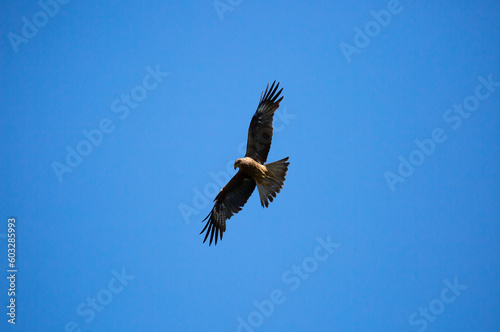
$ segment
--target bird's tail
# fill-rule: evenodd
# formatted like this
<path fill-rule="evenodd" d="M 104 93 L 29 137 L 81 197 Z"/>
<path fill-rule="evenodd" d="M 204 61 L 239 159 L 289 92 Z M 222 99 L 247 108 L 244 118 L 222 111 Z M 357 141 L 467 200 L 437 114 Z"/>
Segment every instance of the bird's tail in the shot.
<path fill-rule="evenodd" d="M 267 171 L 265 177 L 262 181 L 257 181 L 257 186 L 259 194 L 262 207 L 268 207 L 269 201 L 272 202 L 273 200 L 283 187 L 286 176 L 285 178 L 289 166 L 288 157 L 269 164 L 265 164 Z"/>

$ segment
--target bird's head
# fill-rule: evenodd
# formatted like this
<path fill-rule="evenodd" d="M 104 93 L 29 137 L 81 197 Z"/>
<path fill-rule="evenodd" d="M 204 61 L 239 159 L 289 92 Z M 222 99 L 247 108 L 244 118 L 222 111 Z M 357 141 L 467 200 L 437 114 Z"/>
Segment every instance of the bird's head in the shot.
<path fill-rule="evenodd" d="M 236 168 L 241 166 L 242 162 L 242 159 L 240 158 L 236 160 L 234 164 L 234 169 L 236 169 Z"/>

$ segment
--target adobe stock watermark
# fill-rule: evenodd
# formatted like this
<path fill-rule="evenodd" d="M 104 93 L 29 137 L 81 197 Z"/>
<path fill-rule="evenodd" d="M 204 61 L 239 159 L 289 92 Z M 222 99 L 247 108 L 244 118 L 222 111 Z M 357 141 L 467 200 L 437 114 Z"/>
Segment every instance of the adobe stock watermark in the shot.
<path fill-rule="evenodd" d="M 427 158 L 435 152 L 437 145 L 445 142 L 449 138 L 444 129 L 437 127 L 432 130 L 430 137 L 422 140 L 415 139 L 416 148 L 410 152 L 407 158 L 400 155 L 398 156 L 399 164 L 397 168 L 397 172 L 386 171 L 384 174 L 388 186 L 393 193 L 396 189 L 396 183 L 402 183 L 410 176 L 414 173 L 415 169 L 423 164 Z M 464 120 L 469 118 L 479 107 L 481 103 L 488 99 L 496 90 L 500 86 L 500 82 L 493 80 L 493 75 L 491 74 L 486 78 L 480 76 L 476 79 L 480 82 L 475 88 L 473 93 L 465 98 L 461 103 L 455 104 L 444 112 L 442 118 L 454 131 L 460 128 Z"/>
<path fill-rule="evenodd" d="M 393 17 L 399 14 L 403 11 L 404 7 L 401 5 L 399 0 L 389 0 L 386 6 L 386 9 L 382 9 L 378 11 L 371 10 L 370 13 L 373 19 L 367 22 L 362 29 L 357 26 L 354 27 L 355 36 L 354 34 L 352 45 L 343 41 L 338 45 L 348 64 L 352 61 L 353 54 L 360 54 L 362 49 L 365 49 L 371 42 L 375 38 L 381 33 L 382 29 L 387 27 L 391 22 Z"/>
<path fill-rule="evenodd" d="M 316 240 L 318 244 L 315 248 L 312 255 L 304 258 L 299 265 L 292 265 L 290 269 L 286 270 L 282 275 L 281 279 L 283 284 L 288 286 L 289 291 L 293 292 L 300 288 L 302 281 L 309 279 L 310 275 L 316 271 L 321 263 L 326 261 L 334 252 L 336 248 L 340 247 L 340 244 L 331 242 L 331 238 L 328 234 L 326 241 L 319 237 Z M 263 324 L 265 319 L 270 317 L 274 313 L 276 306 L 284 304 L 287 298 L 284 291 L 280 288 L 276 288 L 272 290 L 267 298 L 260 301 L 255 300 L 253 304 L 256 309 L 243 318 L 240 315 L 237 319 L 238 325 L 236 329 L 237 332 L 252 332 Z"/>
<path fill-rule="evenodd" d="M 20 33 L 8 32 L 7 37 L 15 53 L 18 53 L 20 44 L 26 44 L 38 34 L 39 30 L 47 25 L 49 21 L 59 13 L 61 6 L 68 4 L 71 0 L 41 0 L 37 2 L 40 10 L 34 13 L 29 20 L 25 15 L 21 19 L 22 25 Z"/>
<path fill-rule="evenodd" d="M 124 266 L 120 273 L 113 269 L 111 272 L 113 276 L 109 281 L 105 287 L 98 291 L 94 297 L 88 297 L 85 301 L 80 303 L 76 308 L 76 314 L 83 319 L 86 325 L 90 324 L 95 318 L 97 313 L 102 312 L 113 300 L 115 296 L 119 294 L 128 286 L 130 281 L 134 280 L 137 277 L 127 274 Z M 68 321 L 65 325 L 65 332 L 80 332 L 82 331 L 77 322 L 73 321 Z"/>
<path fill-rule="evenodd" d="M 234 175 L 234 159 L 227 161 L 225 169 L 216 173 L 212 171 L 208 172 L 211 180 L 203 186 L 203 191 L 197 188 L 198 187 L 193 188 L 193 196 L 191 204 L 180 203 L 178 206 L 179 211 L 183 218 L 186 224 L 189 224 L 191 216 L 195 215 L 199 215 L 200 211 L 204 210 L 210 205 L 217 194 Z M 281 132 L 290 124 L 290 120 L 294 119 L 297 115 L 288 113 L 286 107 L 281 107 L 276 111 L 273 125 L 275 134 Z M 247 141 L 245 140 L 240 143 L 237 147 L 237 152 L 240 156 L 245 154 Z"/>
<path fill-rule="evenodd" d="M 224 16 L 226 12 L 233 12 L 235 8 L 236 8 L 242 4 L 243 0 L 216 0 L 213 2 L 213 6 L 220 20 L 220 21 L 224 21 Z"/>
<path fill-rule="evenodd" d="M 461 294 L 463 290 L 467 289 L 468 286 L 459 284 L 457 277 L 455 277 L 453 283 L 446 279 L 442 282 L 446 285 L 442 290 L 440 296 L 430 301 L 427 307 L 419 307 L 419 310 L 410 315 L 408 321 L 410 325 L 416 328 L 418 332 L 422 332 L 426 330 L 429 323 L 434 322 L 438 316 L 442 314 L 448 305 L 452 304 Z"/>
<path fill-rule="evenodd" d="M 98 147 L 103 141 L 105 134 L 110 134 L 114 131 L 116 127 L 112 119 L 105 117 L 99 121 L 97 128 L 88 130 L 84 129 L 81 133 L 83 137 L 74 148 L 70 146 L 66 146 L 66 154 L 65 163 L 61 163 L 57 161 L 52 162 L 51 166 L 59 182 L 63 182 L 63 175 L 71 172 L 82 163 L 82 161 L 92 153 L 94 148 Z M 147 73 L 142 80 L 142 83 L 132 88 L 129 94 L 123 94 L 112 102 L 110 106 L 111 112 L 115 113 L 121 121 L 125 120 L 129 115 L 131 110 L 136 109 L 142 101 L 144 101 L 148 95 L 148 91 L 154 91 L 170 73 L 161 71 L 160 65 L 156 65 L 155 70 L 148 65 L 145 69 Z"/>

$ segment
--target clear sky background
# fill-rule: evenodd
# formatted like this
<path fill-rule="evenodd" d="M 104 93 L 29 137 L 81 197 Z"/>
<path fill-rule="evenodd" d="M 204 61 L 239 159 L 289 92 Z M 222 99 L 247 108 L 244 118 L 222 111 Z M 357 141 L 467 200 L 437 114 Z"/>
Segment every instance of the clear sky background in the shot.
<path fill-rule="evenodd" d="M 211 1 L 110 1 L 102 2 L 70 1 L 65 5 L 33 1 L 2 1 L 1 10 L 0 216 L 1 308 L 0 331 L 495 331 L 500 331 L 500 275 L 500 157 L 500 38 L 500 3 L 496 1 L 302 1 L 219 1 L 219 13 Z M 268 209 L 261 208 L 256 191 L 241 212 L 229 220 L 223 240 L 210 248 L 199 233 L 221 183 L 234 174 L 232 163 L 243 154 L 248 126 L 265 86 L 274 80 L 281 82 L 284 98 L 274 121 L 275 133 L 268 161 L 291 157 L 285 187 Z M 14 216 L 17 222 L 16 326 L 7 323 L 7 218 Z"/>

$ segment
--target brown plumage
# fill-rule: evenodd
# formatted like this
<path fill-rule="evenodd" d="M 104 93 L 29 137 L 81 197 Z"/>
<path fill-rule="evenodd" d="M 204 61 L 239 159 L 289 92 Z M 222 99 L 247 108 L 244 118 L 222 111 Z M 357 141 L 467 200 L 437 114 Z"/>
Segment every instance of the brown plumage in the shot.
<path fill-rule="evenodd" d="M 271 146 L 273 131 L 273 117 L 283 97 L 279 98 L 282 89 L 276 92 L 279 86 L 275 81 L 271 86 L 267 85 L 266 89 L 262 95 L 257 109 L 251 121 L 249 129 L 246 154 L 244 158 L 240 158 L 235 161 L 234 167 L 239 169 L 235 176 L 223 187 L 214 200 L 215 202 L 213 209 L 203 221 L 209 219 L 200 234 L 206 231 L 204 242 L 210 237 L 209 245 L 211 245 L 215 234 L 215 246 L 220 236 L 221 240 L 226 229 L 226 221 L 240 211 L 257 186 L 262 207 L 267 207 L 273 200 L 283 187 L 289 163 L 287 158 L 271 163 L 265 164 Z"/>

